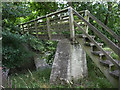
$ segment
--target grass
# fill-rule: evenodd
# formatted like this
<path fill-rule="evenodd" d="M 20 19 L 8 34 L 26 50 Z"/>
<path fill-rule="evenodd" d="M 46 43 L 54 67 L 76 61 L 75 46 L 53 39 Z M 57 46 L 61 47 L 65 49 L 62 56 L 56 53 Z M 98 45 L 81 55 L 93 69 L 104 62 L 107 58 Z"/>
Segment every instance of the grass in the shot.
<path fill-rule="evenodd" d="M 41 70 L 37 71 L 32 71 L 32 73 L 29 69 L 27 73 L 23 74 L 19 74 L 19 75 L 17 74 L 10 76 L 10 80 L 12 80 L 12 88 L 71 88 L 69 87 L 76 88 L 112 88 L 112 85 L 111 84 L 105 77 L 101 72 L 95 65 L 89 57 L 87 57 L 88 69 L 88 77 L 81 80 L 78 80 L 78 82 L 71 86 L 72 85 L 57 85 L 59 86 L 50 85 L 49 80 L 50 75 L 51 71 L 51 69 L 46 69 L 42 71 Z"/>
<path fill-rule="evenodd" d="M 111 55 L 112 58 L 118 60 L 120 60 L 119 56 L 118 55 L 114 53 L 114 51 L 108 47 L 107 47 L 102 48 L 106 51 L 111 51 L 112 52 Z"/>

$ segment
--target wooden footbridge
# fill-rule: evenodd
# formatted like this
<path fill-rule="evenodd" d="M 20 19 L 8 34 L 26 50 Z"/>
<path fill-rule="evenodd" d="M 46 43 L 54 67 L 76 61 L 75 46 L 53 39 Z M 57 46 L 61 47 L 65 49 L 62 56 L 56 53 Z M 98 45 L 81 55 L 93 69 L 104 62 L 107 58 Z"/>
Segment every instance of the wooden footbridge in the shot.
<path fill-rule="evenodd" d="M 62 10 L 48 14 L 45 16 L 43 16 L 25 23 L 19 25 L 19 26 L 21 29 L 20 33 L 23 34 L 28 33 L 33 35 L 39 38 L 40 39 L 59 40 L 61 40 L 67 38 L 73 43 L 80 43 L 81 46 L 84 51 L 90 56 L 93 61 L 110 82 L 112 83 L 114 87 L 119 87 L 120 89 L 120 61 L 118 60 L 113 59 L 113 58 L 110 54 L 112 53 L 108 51 L 105 51 L 103 48 L 105 45 L 114 51 L 114 53 L 118 55 L 120 58 L 120 47 L 114 42 L 109 39 L 101 32 L 91 23 L 90 24 L 89 19 L 93 20 L 94 21 L 99 25 L 115 39 L 120 43 L 120 37 L 109 28 L 105 25 L 88 11 L 88 10 L 78 12 L 71 7 L 69 7 Z M 102 39 L 102 43 L 97 40 L 95 40 L 99 38 L 101 41 Z M 93 32 L 92 35 L 90 34 L 91 30 Z"/>

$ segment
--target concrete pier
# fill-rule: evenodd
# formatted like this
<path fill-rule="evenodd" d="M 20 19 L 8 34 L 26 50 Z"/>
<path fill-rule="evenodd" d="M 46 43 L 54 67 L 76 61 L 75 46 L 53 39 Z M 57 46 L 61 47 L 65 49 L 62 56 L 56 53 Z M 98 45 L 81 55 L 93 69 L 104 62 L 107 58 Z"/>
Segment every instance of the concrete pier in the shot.
<path fill-rule="evenodd" d="M 80 44 L 74 45 L 71 44 L 69 40 L 65 39 L 60 41 L 59 41 L 56 52 L 52 68 L 50 79 L 50 83 L 53 84 L 62 84 L 69 83 L 71 81 L 78 81 L 76 80 L 81 79 L 87 76 L 87 67 L 86 58 L 86 54 L 81 47 Z"/>

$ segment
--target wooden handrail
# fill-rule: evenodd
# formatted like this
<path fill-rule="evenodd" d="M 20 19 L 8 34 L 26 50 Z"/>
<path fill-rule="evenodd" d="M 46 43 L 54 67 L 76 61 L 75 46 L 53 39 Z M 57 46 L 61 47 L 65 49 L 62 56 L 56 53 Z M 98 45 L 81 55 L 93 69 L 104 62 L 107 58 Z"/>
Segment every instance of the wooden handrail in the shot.
<path fill-rule="evenodd" d="M 45 15 L 48 17 L 53 16 L 51 15 L 55 15 L 62 12 L 68 11 L 68 9 L 69 7 L 66 8 L 55 12 Z"/>
<path fill-rule="evenodd" d="M 24 25 L 30 23 L 41 19 L 46 18 L 46 16 L 42 16 L 36 19 L 32 20 L 31 20 L 27 22 L 21 24 L 19 25 Z"/>
<path fill-rule="evenodd" d="M 42 16 L 36 19 L 31 20 L 27 22 L 20 24 L 18 25 L 23 25 L 36 21 L 42 19 L 47 17 L 45 16 L 49 17 L 53 15 L 55 15 L 62 12 L 68 11 L 68 9 L 70 7 L 66 7 L 68 8 L 63 9 L 62 10 L 51 13 L 44 16 Z M 79 13 L 84 13 L 85 11 L 84 9 L 83 11 L 79 11 Z M 62 16 L 65 17 L 69 17 L 69 15 L 65 15 L 67 16 Z"/>
<path fill-rule="evenodd" d="M 46 18 L 47 15 L 47 17 L 48 17 L 59 13 L 67 11 L 69 7 L 66 8 L 59 11 L 54 12 L 46 15 L 46 16 L 41 16 L 42 17 L 32 20 L 31 20 L 22 24 L 19 25 L 22 25 L 27 24 L 41 19 Z"/>
<path fill-rule="evenodd" d="M 90 13 L 88 12 L 89 17 L 90 17 L 94 20 L 101 26 L 108 32 L 117 40 L 120 42 L 120 36 L 119 36 L 115 33 L 109 28 L 99 20 L 94 16 Z"/>
<path fill-rule="evenodd" d="M 117 68 L 118 66 L 118 69 L 120 69 L 120 65 L 109 55 L 102 49 L 102 46 L 101 48 L 93 38 L 89 36 L 90 35 L 86 33 L 84 29 L 82 29 L 74 20 L 74 24 L 81 30 L 82 30 L 83 33 L 96 45 L 99 50 L 103 52 L 110 61 L 114 63 Z"/>
<path fill-rule="evenodd" d="M 96 28 L 90 23 L 85 20 L 78 12 L 73 9 L 74 12 L 82 21 L 83 19 L 83 23 L 84 21 L 91 29 L 96 35 L 97 33 L 97 36 L 101 38 L 114 52 L 120 57 L 120 48 L 110 40 Z"/>

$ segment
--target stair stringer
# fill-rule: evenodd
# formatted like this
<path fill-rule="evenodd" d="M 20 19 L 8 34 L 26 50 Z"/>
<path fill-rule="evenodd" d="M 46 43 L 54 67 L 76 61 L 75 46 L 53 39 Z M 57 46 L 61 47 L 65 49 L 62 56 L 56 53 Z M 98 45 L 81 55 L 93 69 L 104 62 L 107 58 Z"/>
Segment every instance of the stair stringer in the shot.
<path fill-rule="evenodd" d="M 100 64 L 100 57 L 95 55 L 91 53 L 91 47 L 89 46 L 84 45 L 84 39 L 82 38 L 76 38 L 76 39 L 80 44 L 84 51 L 89 55 L 92 60 L 101 71 L 112 84 L 114 88 L 115 86 L 115 88 L 119 86 L 119 80 L 113 77 L 109 74 L 109 68 L 104 66 Z"/>

